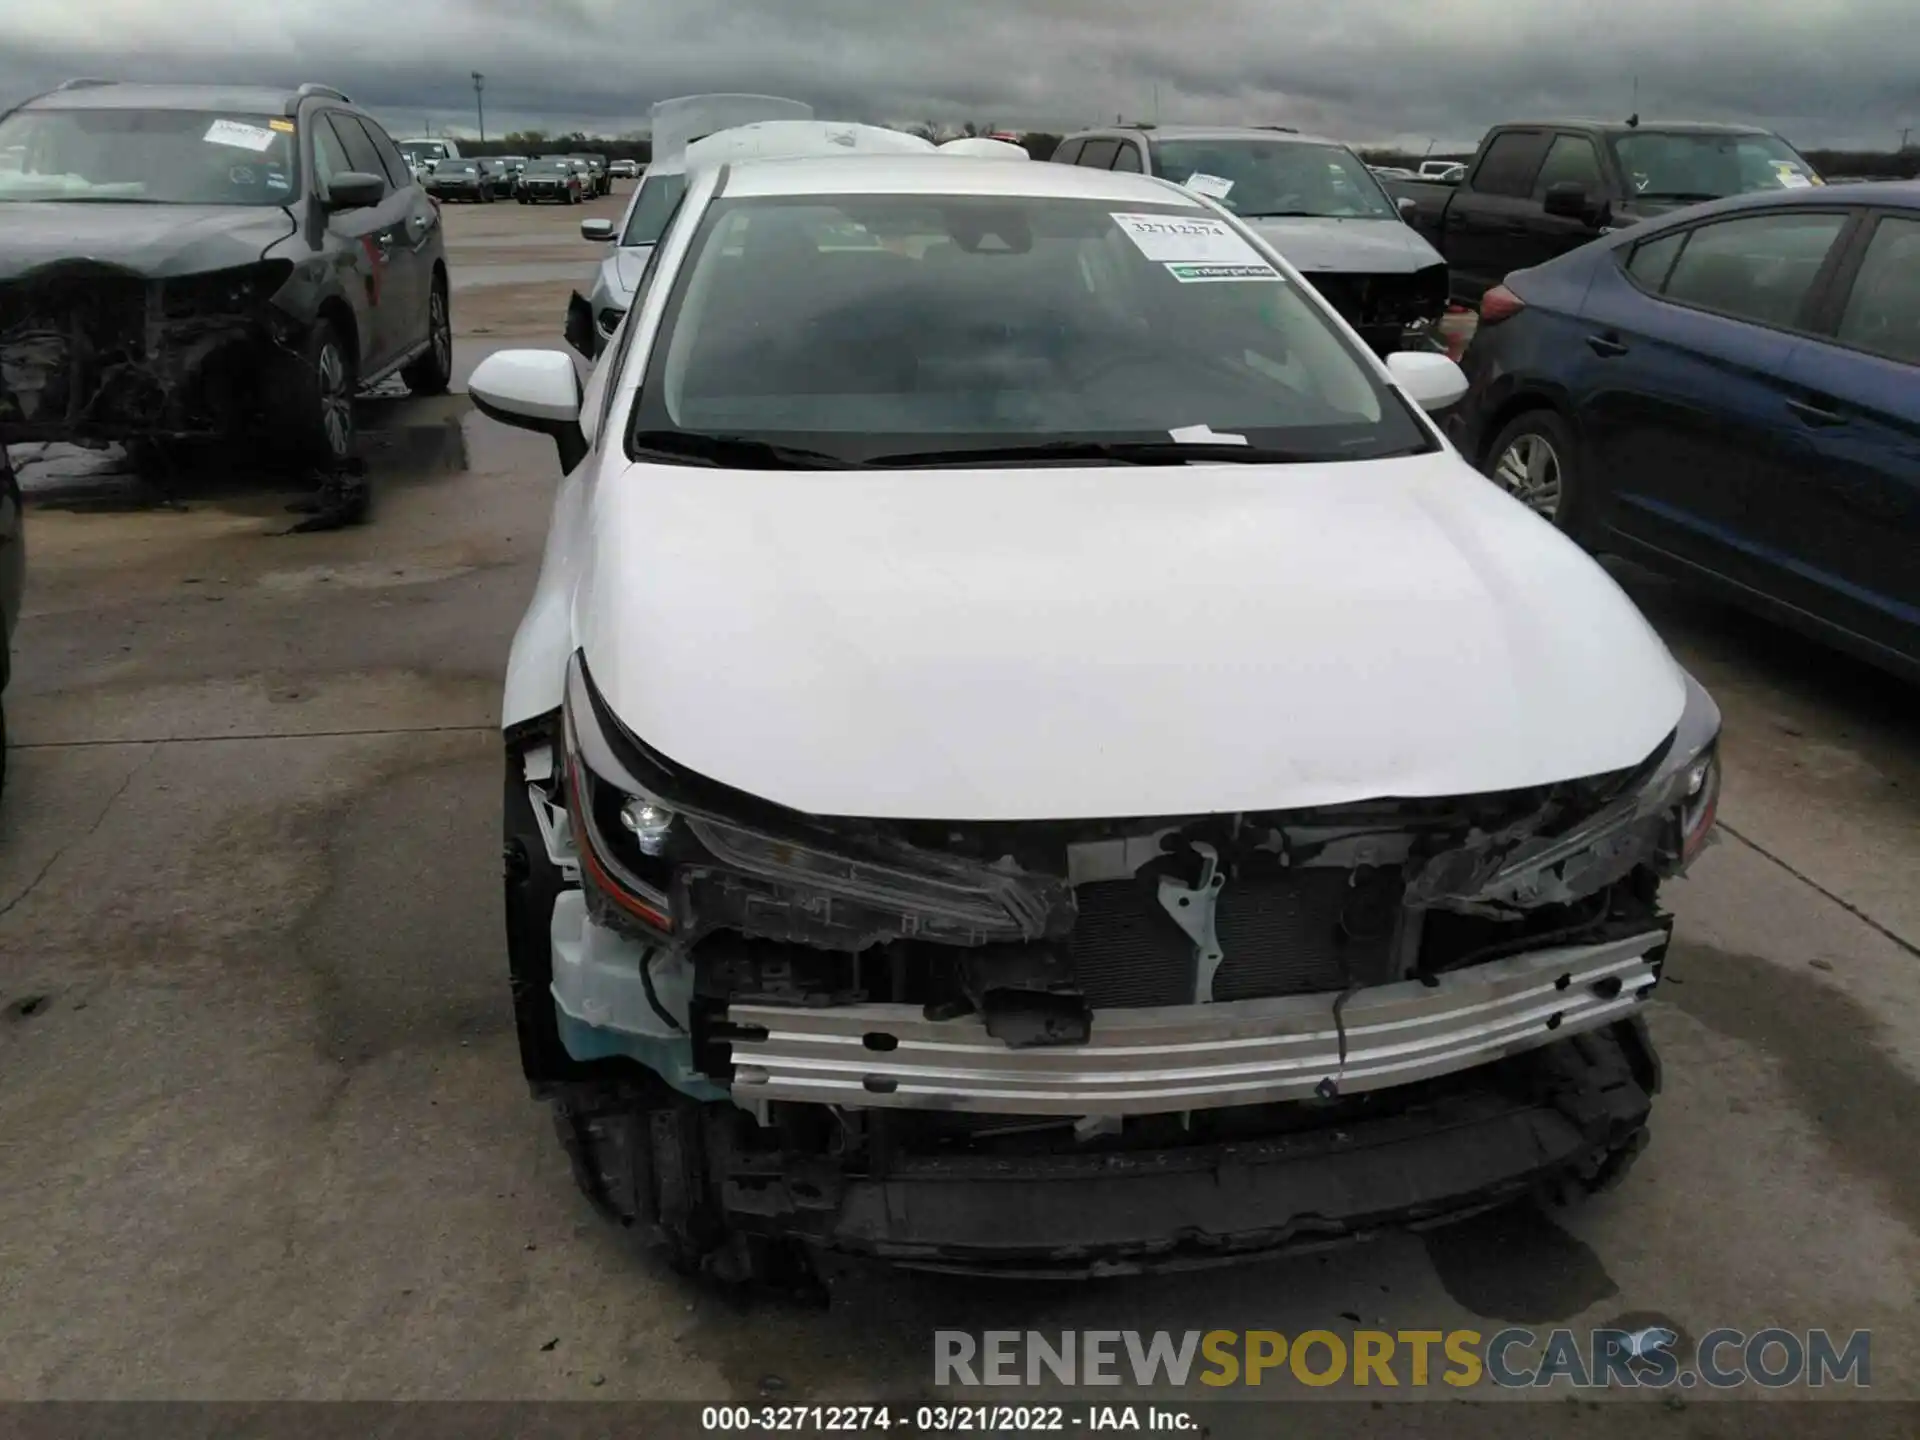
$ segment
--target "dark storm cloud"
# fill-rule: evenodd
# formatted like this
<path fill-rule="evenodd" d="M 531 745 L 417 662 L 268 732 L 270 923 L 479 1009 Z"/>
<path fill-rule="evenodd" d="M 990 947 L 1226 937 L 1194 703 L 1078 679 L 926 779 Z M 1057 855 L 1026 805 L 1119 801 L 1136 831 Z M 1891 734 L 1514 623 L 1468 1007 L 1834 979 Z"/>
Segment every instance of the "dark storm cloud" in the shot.
<path fill-rule="evenodd" d="M 1488 122 L 1529 113 L 1624 116 L 1637 94 L 1646 115 L 1767 122 L 1803 144 L 1854 142 L 1887 147 L 1920 116 L 1920 45 L 1909 0 L 1618 0 L 1599 6 L 1568 0 L 1349 0 L 1335 5 L 1286 0 L 978 0 L 959 6 L 908 0 L 428 0 L 327 0 L 237 12 L 230 0 L 7 0 L 0 8 L 0 96 L 19 94 L 77 72 L 138 78 L 323 79 L 339 84 L 400 127 L 473 124 L 472 70 L 484 71 L 490 131 L 528 124 L 618 130 L 640 126 L 653 99 L 707 90 L 741 90 L 793 95 L 833 115 L 882 120 L 940 119 L 1055 126 L 1126 116 L 1298 124 L 1362 141 L 1421 136 L 1470 141 Z"/>

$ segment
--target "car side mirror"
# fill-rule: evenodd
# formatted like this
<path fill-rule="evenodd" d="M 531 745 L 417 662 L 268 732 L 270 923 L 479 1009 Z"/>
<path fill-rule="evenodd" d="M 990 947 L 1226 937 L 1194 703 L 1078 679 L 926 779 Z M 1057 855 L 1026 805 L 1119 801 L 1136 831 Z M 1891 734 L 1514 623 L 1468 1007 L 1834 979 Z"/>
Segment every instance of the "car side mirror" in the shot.
<path fill-rule="evenodd" d="M 1605 201 L 1594 196 L 1584 185 L 1576 181 L 1561 181 L 1549 186 L 1543 198 L 1543 208 L 1546 214 L 1562 218 L 1574 219 L 1595 226 L 1603 223 L 1608 208 Z"/>
<path fill-rule="evenodd" d="M 468 392 L 477 410 L 499 423 L 552 436 L 555 441 L 563 472 L 571 472 L 585 457 L 588 448 L 580 421 L 582 388 L 571 357 L 554 349 L 514 349 L 499 351 L 481 361 L 468 382 Z"/>
<path fill-rule="evenodd" d="M 1411 225 L 1414 221 L 1418 209 L 1416 200 L 1409 196 L 1402 196 L 1397 201 L 1397 210 L 1402 220 Z"/>
<path fill-rule="evenodd" d="M 584 239 L 596 242 L 609 242 L 615 238 L 615 225 L 611 219 L 603 218 L 581 220 L 580 233 Z"/>
<path fill-rule="evenodd" d="M 1405 394 L 1426 412 L 1435 413 L 1448 409 L 1466 395 L 1469 385 L 1465 372 L 1453 359 L 1441 353 L 1420 351 L 1399 351 L 1385 357 L 1388 370 Z"/>
<path fill-rule="evenodd" d="M 347 171 L 333 176 L 327 181 L 327 206 L 330 211 L 341 211 L 377 206 L 386 195 L 387 185 L 384 178 L 364 172 Z"/>

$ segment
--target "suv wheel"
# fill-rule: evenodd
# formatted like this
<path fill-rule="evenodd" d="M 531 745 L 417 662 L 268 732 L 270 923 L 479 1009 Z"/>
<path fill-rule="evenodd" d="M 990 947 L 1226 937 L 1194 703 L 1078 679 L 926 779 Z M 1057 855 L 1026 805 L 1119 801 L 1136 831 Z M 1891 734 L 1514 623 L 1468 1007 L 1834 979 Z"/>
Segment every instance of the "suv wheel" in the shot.
<path fill-rule="evenodd" d="M 449 387 L 452 376 L 452 342 L 448 291 L 444 277 L 436 275 L 431 288 L 428 311 L 429 343 L 425 352 L 403 369 L 402 378 L 410 393 L 417 396 L 443 394 Z"/>
<path fill-rule="evenodd" d="M 343 331 L 324 317 L 314 324 L 301 351 L 291 366 L 282 404 L 280 421 L 286 445 L 300 460 L 337 468 L 353 456 L 357 439 L 353 403 L 357 388 L 357 359 Z"/>

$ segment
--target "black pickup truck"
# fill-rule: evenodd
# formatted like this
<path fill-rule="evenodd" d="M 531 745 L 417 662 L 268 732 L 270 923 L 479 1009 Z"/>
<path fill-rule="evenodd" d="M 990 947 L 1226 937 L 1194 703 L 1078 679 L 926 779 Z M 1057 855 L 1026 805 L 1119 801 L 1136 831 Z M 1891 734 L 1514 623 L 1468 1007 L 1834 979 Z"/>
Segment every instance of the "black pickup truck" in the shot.
<path fill-rule="evenodd" d="M 1640 123 L 1636 117 L 1626 122 L 1544 121 L 1502 124 L 1487 132 L 1463 179 L 1453 183 L 1383 178 L 1382 184 L 1449 265 L 1454 301 L 1471 306 L 1511 272 L 1545 262 L 1600 235 L 1688 205 L 1753 191 L 1823 184 L 1814 166 L 1778 136 L 1760 129 L 1727 125 Z"/>

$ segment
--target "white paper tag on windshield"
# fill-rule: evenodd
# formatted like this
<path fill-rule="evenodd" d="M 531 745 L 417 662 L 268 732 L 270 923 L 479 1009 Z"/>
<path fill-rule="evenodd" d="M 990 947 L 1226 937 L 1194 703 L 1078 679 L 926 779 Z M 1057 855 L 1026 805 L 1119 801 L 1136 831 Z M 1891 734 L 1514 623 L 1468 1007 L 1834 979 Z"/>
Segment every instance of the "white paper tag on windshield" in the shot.
<path fill-rule="evenodd" d="M 1280 283 L 1284 278 L 1269 265 L 1259 261 L 1249 264 L 1204 264 L 1188 262 L 1166 262 L 1165 269 L 1180 283 L 1238 282 L 1263 282 Z"/>
<path fill-rule="evenodd" d="M 1200 423 L 1195 425 L 1171 428 L 1168 433 L 1171 439 L 1177 443 L 1188 444 L 1215 444 L 1248 446 L 1246 435 L 1214 431 L 1208 424 Z"/>
<path fill-rule="evenodd" d="M 1812 188 L 1812 182 L 1809 177 L 1800 172 L 1783 170 L 1779 172 L 1779 179 L 1783 188 L 1793 189 Z"/>
<path fill-rule="evenodd" d="M 1263 258 L 1223 219 L 1210 216 L 1113 212 L 1110 216 L 1147 259 L 1158 262 L 1190 262 L 1200 264 L 1265 265 Z"/>
<path fill-rule="evenodd" d="M 221 119 L 213 122 L 203 137 L 203 142 L 232 146 L 262 153 L 273 145 L 278 137 L 273 130 L 240 122 Z"/>
<path fill-rule="evenodd" d="M 1224 199 L 1234 187 L 1234 182 L 1226 178 L 1200 172 L 1194 172 L 1182 183 L 1184 188 L 1208 198 Z"/>

